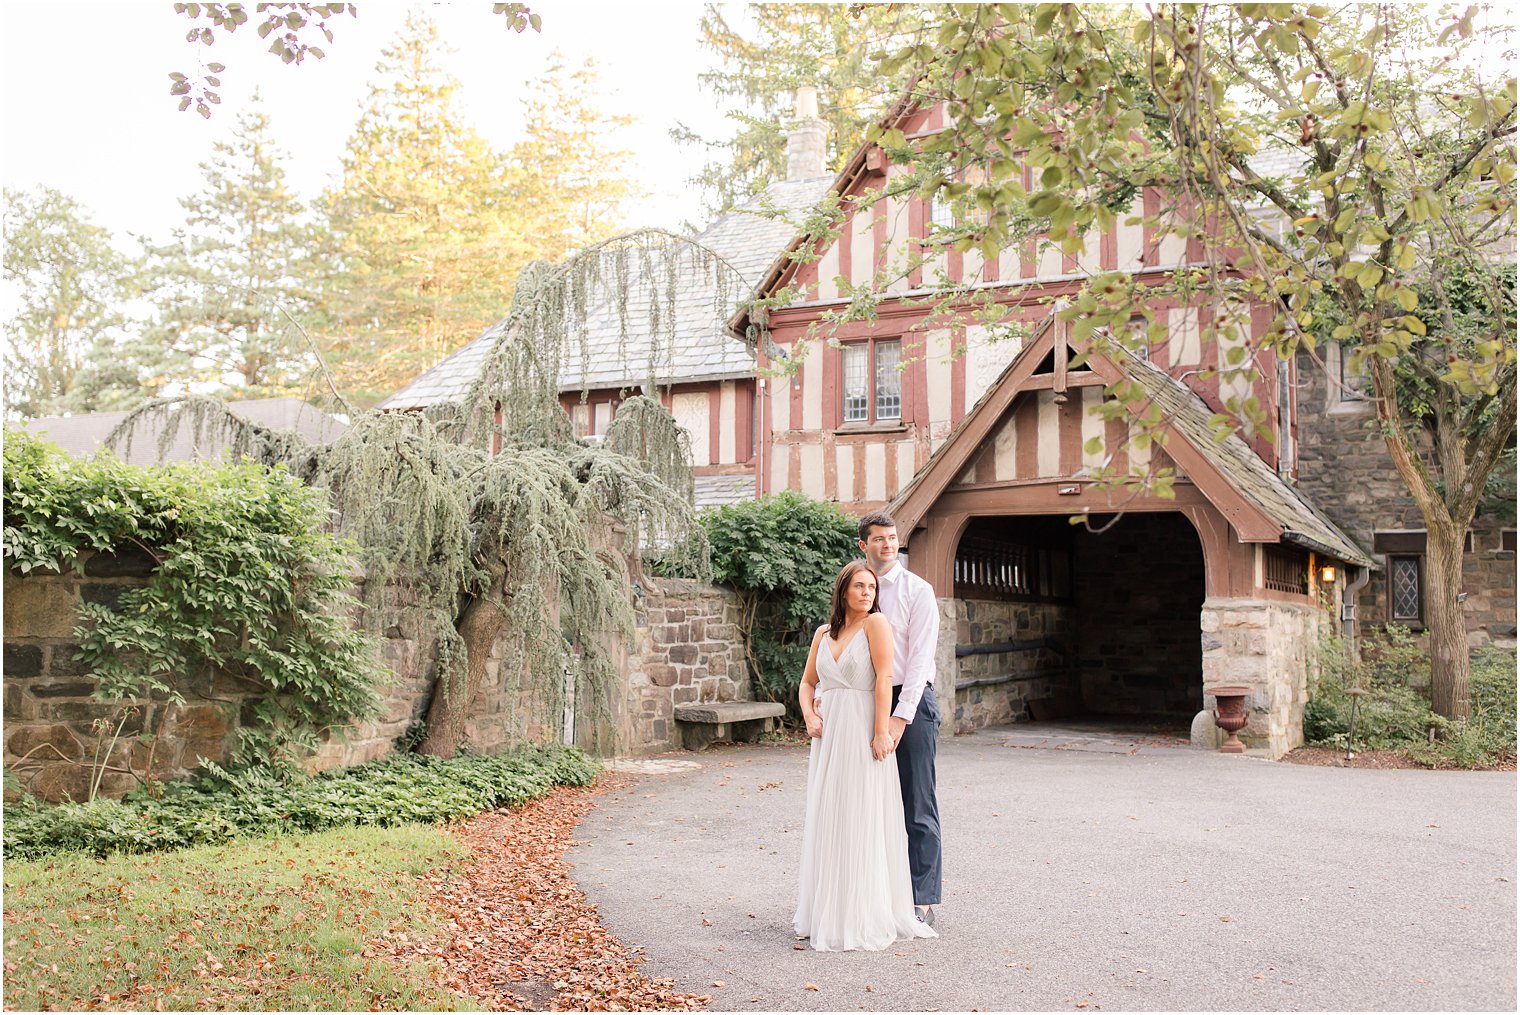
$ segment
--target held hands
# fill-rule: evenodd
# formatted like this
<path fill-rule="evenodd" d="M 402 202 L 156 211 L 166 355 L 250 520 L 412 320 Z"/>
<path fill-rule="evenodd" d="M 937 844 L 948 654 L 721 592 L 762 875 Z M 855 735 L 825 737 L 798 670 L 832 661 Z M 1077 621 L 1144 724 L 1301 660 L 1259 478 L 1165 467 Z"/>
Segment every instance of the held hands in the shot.
<path fill-rule="evenodd" d="M 896 747 L 896 742 L 889 733 L 882 732 L 875 735 L 872 740 L 871 747 L 873 758 L 878 761 L 882 761 L 892 754 Z"/>
<path fill-rule="evenodd" d="M 815 738 L 821 738 L 823 730 L 823 718 L 821 713 L 815 709 L 809 710 L 805 717 L 806 728 L 810 737 Z"/>

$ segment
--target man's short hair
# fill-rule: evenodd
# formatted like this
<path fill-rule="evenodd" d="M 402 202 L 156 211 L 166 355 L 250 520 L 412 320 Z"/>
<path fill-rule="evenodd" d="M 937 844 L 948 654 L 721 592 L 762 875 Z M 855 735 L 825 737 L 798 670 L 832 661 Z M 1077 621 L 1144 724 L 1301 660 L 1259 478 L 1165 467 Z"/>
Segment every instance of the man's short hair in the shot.
<path fill-rule="evenodd" d="M 858 538 L 863 541 L 869 537 L 870 529 L 874 527 L 883 527 L 896 528 L 897 524 L 891 516 L 882 511 L 875 511 L 867 514 L 860 519 L 858 529 Z"/>

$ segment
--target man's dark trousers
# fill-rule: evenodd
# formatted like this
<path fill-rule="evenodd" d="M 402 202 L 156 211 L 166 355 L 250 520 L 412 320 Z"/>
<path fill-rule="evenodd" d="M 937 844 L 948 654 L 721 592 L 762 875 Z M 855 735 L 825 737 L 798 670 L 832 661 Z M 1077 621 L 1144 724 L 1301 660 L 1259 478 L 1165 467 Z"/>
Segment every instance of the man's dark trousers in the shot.
<path fill-rule="evenodd" d="M 941 900 L 941 835 L 935 784 L 935 763 L 941 715 L 932 684 L 925 687 L 912 723 L 907 725 L 895 752 L 903 798 L 914 901 L 916 905 L 938 905 Z M 893 689 L 892 704 L 895 711 L 902 689 L 896 685 Z"/>

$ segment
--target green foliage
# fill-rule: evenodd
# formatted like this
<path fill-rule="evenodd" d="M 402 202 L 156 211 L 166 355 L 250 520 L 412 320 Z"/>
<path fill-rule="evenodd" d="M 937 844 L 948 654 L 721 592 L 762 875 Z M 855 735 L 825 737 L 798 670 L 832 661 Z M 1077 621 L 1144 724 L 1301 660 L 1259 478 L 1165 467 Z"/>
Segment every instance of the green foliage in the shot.
<path fill-rule="evenodd" d="M 819 88 L 819 114 L 826 124 L 826 173 L 838 172 L 853 153 L 864 131 L 896 98 L 908 82 L 902 71 L 887 72 L 871 57 L 917 19 L 909 4 L 797 4 L 765 3 L 737 5 L 707 3 L 700 24 L 700 39 L 720 65 L 698 76 L 703 88 L 731 104 L 726 113 L 733 130 L 727 139 L 704 138 L 684 125 L 671 132 L 677 142 L 720 154 L 691 179 L 707 191 L 709 212 L 725 212 L 788 176 L 786 137 L 799 85 Z"/>
<path fill-rule="evenodd" d="M 1324 637 L 1316 649 L 1316 676 L 1305 711 L 1304 730 L 1308 743 L 1345 749 L 1351 720 L 1351 688 L 1363 691 L 1357 700 L 1352 750 L 1402 750 L 1418 762 L 1435 767 L 1481 767 L 1514 756 L 1516 745 L 1516 666 L 1514 654 L 1488 647 L 1475 655 L 1472 662 L 1472 717 L 1459 720 L 1447 720 L 1430 710 L 1431 664 L 1429 654 L 1407 628 L 1392 625 L 1363 639 L 1361 659 L 1352 658 L 1339 636 Z"/>
<path fill-rule="evenodd" d="M 1472 712 L 1470 717 L 1452 720 L 1435 715 L 1436 740 L 1432 743 L 1417 744 L 1409 751 L 1411 758 L 1433 767 L 1480 767 L 1516 757 L 1517 663 L 1513 653 L 1487 647 L 1472 660 L 1471 678 Z"/>
<path fill-rule="evenodd" d="M 369 405 L 407 383 L 501 319 L 521 271 L 533 260 L 557 260 L 620 229 L 625 202 L 636 190 L 626 171 L 631 162 L 609 142 L 624 119 L 608 114 L 592 67 L 572 71 L 556 63 L 525 104 L 527 137 L 510 151 L 495 150 L 459 113 L 459 82 L 446 70 L 448 50 L 434 20 L 413 10 L 379 63 L 363 111 L 347 142 L 341 181 L 323 196 L 337 270 L 322 283 L 334 341 L 327 346 L 340 386 L 360 405 Z"/>
<path fill-rule="evenodd" d="M 554 785 L 586 786 L 594 780 L 601 766 L 578 749 L 552 745 L 492 756 L 461 755 L 447 761 L 415 754 L 398 754 L 354 768 L 326 772 L 314 778 L 277 774 L 258 768 L 229 772 L 212 765 L 192 781 L 164 786 L 160 797 L 138 792 L 121 801 L 99 800 L 85 804 L 44 805 L 30 798 L 6 807 L 3 851 L 7 860 L 78 851 L 99 856 L 218 844 L 246 836 L 312 832 L 353 825 L 387 826 L 456 820 L 492 807 L 516 806 L 547 793 Z"/>
<path fill-rule="evenodd" d="M 1433 722 L 1428 697 L 1421 689 L 1429 680 L 1429 660 L 1406 628 L 1393 625 L 1364 638 L 1362 659 L 1350 659 L 1344 641 L 1337 636 L 1325 637 L 1317 647 L 1318 674 L 1305 713 L 1305 737 L 1308 742 L 1345 748 L 1350 719 L 1352 687 L 1363 691 L 1356 705 L 1356 728 L 1352 747 L 1358 750 L 1400 748 L 1425 740 Z"/>
<path fill-rule="evenodd" d="M 129 408 L 144 397 L 136 371 L 120 358 L 127 318 L 122 308 L 129 298 L 126 284 L 133 270 L 133 261 L 117 249 L 108 230 L 91 223 L 76 201 L 49 187 L 30 192 L 4 191 L 4 280 L 16 299 L 5 319 L 5 397 L 9 409 L 27 415 Z"/>
<path fill-rule="evenodd" d="M 116 605 L 83 603 L 79 637 L 83 663 L 99 682 L 96 696 L 109 701 L 182 700 L 184 682 L 214 670 L 251 680 L 264 690 L 254 703 L 259 725 L 246 730 L 242 756 L 270 759 L 289 746 L 311 747 L 321 732 L 373 714 L 379 706 L 374 687 L 379 675 L 371 643 L 349 624 L 349 547 L 320 528 L 329 513 L 324 494 L 304 485 L 283 468 L 269 469 L 250 462 L 214 466 L 187 462 L 159 468 L 129 467 L 107 456 L 77 463 L 22 432 L 6 431 L 4 443 L 5 559 L 18 571 L 82 569 L 86 553 L 145 550 L 158 562 L 146 585 L 125 591 Z"/>
<path fill-rule="evenodd" d="M 797 492 L 787 491 L 757 499 L 705 510 L 699 516 L 711 547 L 713 580 L 738 590 L 743 610 L 742 621 L 755 688 L 763 698 L 784 703 L 792 713 L 798 708 L 797 692 L 814 629 L 827 620 L 834 581 L 844 563 L 859 556 L 856 519 L 832 503 L 813 500 Z"/>

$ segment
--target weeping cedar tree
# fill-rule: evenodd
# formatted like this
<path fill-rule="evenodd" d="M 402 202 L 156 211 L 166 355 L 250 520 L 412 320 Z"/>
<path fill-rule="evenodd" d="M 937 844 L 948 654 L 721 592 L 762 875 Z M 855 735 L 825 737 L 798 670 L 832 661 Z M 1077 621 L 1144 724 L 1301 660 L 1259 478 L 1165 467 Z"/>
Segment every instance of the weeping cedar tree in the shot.
<path fill-rule="evenodd" d="M 655 370 L 675 337 L 677 296 L 695 283 L 715 291 L 715 313 L 729 302 L 737 275 L 723 259 L 682 237 L 645 229 L 601 242 L 554 266 L 534 261 L 519 275 L 509 314 L 487 332 L 491 345 L 482 370 L 461 402 L 409 412 L 373 410 L 355 415 L 351 427 L 330 446 L 312 445 L 295 432 L 268 430 L 242 419 L 215 400 L 196 397 L 160 400 L 138 409 L 118 427 L 112 443 L 130 446 L 134 429 L 151 416 L 168 421 L 161 438 L 167 443 L 181 426 L 230 441 L 233 453 L 285 464 L 305 480 L 331 492 L 338 529 L 358 543 L 365 575 L 361 598 L 371 611 L 413 605 L 430 619 L 440 645 L 421 752 L 449 758 L 460 746 L 470 701 L 483 682 L 493 646 L 500 638 L 506 687 L 528 690 L 535 720 L 553 729 L 563 712 L 569 672 L 576 716 L 590 719 L 597 738 L 610 723 L 618 641 L 632 631 L 628 565 L 651 538 L 686 557 L 685 565 L 705 574 L 707 545 L 693 513 L 688 436 L 655 398 Z M 619 329 L 621 361 L 650 364 L 642 392 L 624 400 L 603 442 L 591 446 L 576 439 L 559 401 L 559 376 L 568 356 L 587 357 L 587 323 L 593 315 Z M 398 591 L 416 604 L 392 601 Z"/>
<path fill-rule="evenodd" d="M 1218 345 L 1220 389 L 1249 392 L 1263 347 L 1285 358 L 1329 340 L 1344 344 L 1351 369 L 1370 376 L 1385 445 L 1427 528 L 1427 617 L 1431 642 L 1433 708 L 1447 718 L 1469 714 L 1469 656 L 1459 596 L 1463 537 L 1497 469 L 1511 458 L 1516 420 L 1515 187 L 1516 83 L 1510 72 L 1514 32 L 1486 8 L 1435 10 L 1413 5 L 1161 4 L 1135 9 L 1079 4 L 982 4 L 939 7 L 922 36 L 884 56 L 883 72 L 913 68 L 920 103 L 947 102 L 946 130 L 912 139 L 891 128 L 872 132 L 894 159 L 914 166 L 901 185 L 952 203 L 962 214 L 937 240 L 990 254 L 1033 236 L 1080 257 L 1093 231 L 1110 231 L 1122 216 L 1197 244 L 1193 264 L 1143 280 L 1125 271 L 1095 272 L 1058 312 L 1077 339 L 1102 352 L 1165 339 L 1163 323 L 1131 329 L 1130 318 L 1171 300 L 1209 306 L 1200 337 Z M 1221 436 L 1238 427 L 1271 434 L 1267 408 L 1251 395 L 1234 395 L 1214 420 Z M 1112 417 L 1145 400 L 1135 383 L 1112 385 L 1099 412 Z M 1258 337 L 1248 325 L 1253 307 L 1271 308 L 1272 322 Z M 1138 439 L 1150 440 L 1163 421 L 1153 412 Z M 1162 197 L 1156 209 L 1135 200 L 1144 187 Z M 1138 480 L 1161 493 L 1159 475 Z"/>

